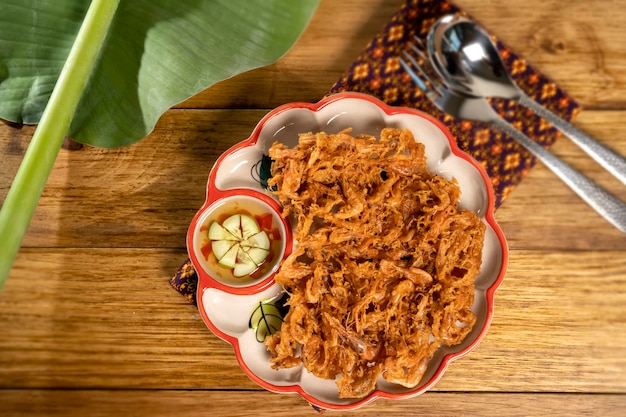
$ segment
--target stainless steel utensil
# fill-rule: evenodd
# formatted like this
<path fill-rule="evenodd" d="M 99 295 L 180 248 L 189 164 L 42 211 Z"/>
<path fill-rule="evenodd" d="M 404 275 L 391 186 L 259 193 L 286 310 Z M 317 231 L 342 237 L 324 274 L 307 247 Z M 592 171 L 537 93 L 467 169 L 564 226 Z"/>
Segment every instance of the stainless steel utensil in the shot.
<path fill-rule="evenodd" d="M 479 97 L 499 97 L 515 101 L 533 111 L 562 132 L 623 183 L 626 184 L 626 159 L 533 100 L 515 84 L 505 68 L 498 50 L 486 31 L 476 23 L 465 17 L 458 15 L 448 15 L 439 19 L 430 29 L 426 43 L 431 62 L 446 86 L 458 93 Z"/>
<path fill-rule="evenodd" d="M 553 154 L 515 128 L 498 114 L 491 106 L 486 98 L 467 96 L 453 91 L 431 76 L 420 65 L 418 61 L 412 54 L 405 50 L 403 54 L 406 60 L 400 57 L 401 64 L 417 85 L 438 108 L 454 117 L 461 119 L 487 122 L 513 138 L 534 155 L 558 176 L 585 201 L 607 220 L 621 231 L 626 233 L 626 204 L 596 183 L 577 171 Z M 421 58 L 422 64 L 429 65 L 428 59 L 423 52 L 423 45 L 417 37 L 416 44 L 422 46 L 422 51 L 415 45 L 410 45 L 412 51 Z"/>

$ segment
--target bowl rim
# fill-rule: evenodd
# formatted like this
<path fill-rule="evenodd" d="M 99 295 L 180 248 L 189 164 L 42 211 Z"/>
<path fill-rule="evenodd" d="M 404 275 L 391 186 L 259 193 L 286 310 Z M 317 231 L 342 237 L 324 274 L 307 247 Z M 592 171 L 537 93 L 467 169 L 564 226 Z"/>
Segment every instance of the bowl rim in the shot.
<path fill-rule="evenodd" d="M 221 154 L 212 167 L 208 178 L 205 202 L 194 218 L 187 234 L 188 251 L 193 238 L 192 233 L 200 213 L 222 196 L 248 193 L 250 189 L 238 188 L 221 190 L 215 186 L 218 168 L 229 155 L 239 150 L 256 144 L 264 127 L 269 120 L 286 111 L 297 109 L 305 109 L 316 113 L 326 107 L 339 101 L 351 99 L 361 100 L 374 105 L 388 116 L 403 114 L 413 115 L 424 119 L 436 126 L 446 137 L 452 154 L 470 163 L 480 175 L 486 190 L 486 204 L 483 218 L 495 235 L 501 251 L 501 264 L 494 281 L 484 292 L 486 307 L 484 324 L 474 339 L 460 351 L 447 353 L 441 358 L 441 362 L 429 380 L 419 385 L 417 389 L 401 393 L 386 392 L 377 388 L 366 396 L 353 402 L 338 404 L 324 401 L 305 391 L 299 384 L 285 385 L 275 385 L 256 375 L 243 360 L 238 339 L 225 333 L 212 323 L 203 307 L 202 293 L 206 287 L 205 280 L 198 274 L 199 279 L 196 299 L 200 313 L 205 323 L 215 335 L 232 345 L 239 365 L 248 377 L 263 388 L 276 393 L 297 393 L 314 407 L 337 411 L 355 410 L 379 398 L 394 399 L 402 399 L 414 397 L 427 391 L 440 380 L 451 362 L 468 354 L 479 345 L 486 334 L 493 319 L 495 293 L 503 280 L 508 266 L 509 251 L 505 236 L 495 217 L 495 196 L 490 178 L 481 164 L 460 148 L 451 132 L 443 122 L 431 115 L 416 109 L 390 105 L 370 95 L 356 92 L 340 92 L 328 96 L 315 103 L 301 102 L 286 103 L 271 110 L 259 121 L 248 138 L 234 145 Z M 240 294 L 251 294 L 263 291 L 275 284 L 272 273 L 262 285 L 247 287 L 234 292 Z M 292 240 L 284 252 L 292 252 Z M 264 196 L 267 198 L 274 201 L 270 196 Z"/>

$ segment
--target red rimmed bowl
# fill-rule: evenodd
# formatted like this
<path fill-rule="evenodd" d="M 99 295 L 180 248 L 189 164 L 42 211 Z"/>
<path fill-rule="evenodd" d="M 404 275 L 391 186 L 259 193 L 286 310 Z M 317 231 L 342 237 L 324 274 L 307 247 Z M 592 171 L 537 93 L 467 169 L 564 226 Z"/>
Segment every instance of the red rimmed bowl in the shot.
<path fill-rule="evenodd" d="M 241 368 L 256 383 L 273 392 L 299 394 L 316 407 L 334 410 L 356 409 L 378 398 L 400 399 L 413 397 L 426 391 L 440 379 L 451 361 L 468 353 L 478 345 L 485 335 L 492 319 L 495 292 L 503 279 L 507 267 L 508 251 L 505 238 L 493 215 L 495 200 L 488 176 L 474 159 L 459 149 L 451 133 L 441 122 L 426 114 L 412 109 L 392 107 L 370 96 L 357 93 L 339 93 L 315 103 L 292 103 L 281 106 L 268 113 L 258 124 L 249 138 L 232 147 L 217 160 L 209 176 L 206 202 L 192 221 L 187 238 L 189 254 L 199 275 L 197 299 L 200 313 L 207 325 L 216 335 L 232 345 Z M 266 347 L 259 340 L 259 328 L 254 324 L 255 311 L 279 298 L 283 289 L 272 279 L 281 262 L 296 245 L 291 236 L 292 225 L 284 219 L 278 220 L 280 248 L 275 257 L 276 265 L 269 269 L 267 274 L 243 283 L 234 283 L 217 279 L 199 257 L 198 242 L 204 223 L 226 197 L 232 201 L 251 198 L 262 202 L 266 210 L 280 217 L 280 205 L 264 187 L 264 175 L 268 167 L 267 150 L 276 140 L 292 147 L 298 143 L 298 133 L 320 131 L 336 133 L 348 127 L 352 128 L 352 134 L 368 134 L 378 137 L 384 127 L 409 128 L 417 141 L 424 143 L 429 170 L 450 179 L 455 177 L 461 189 L 461 207 L 476 212 L 486 226 L 481 271 L 475 282 L 475 299 L 473 307 L 477 320 L 473 330 L 461 344 L 452 347 L 442 346 L 430 361 L 422 380 L 416 387 L 408 388 L 379 379 L 376 390 L 362 399 L 340 399 L 334 381 L 321 379 L 310 374 L 303 367 L 275 370 L 271 368 Z"/>
<path fill-rule="evenodd" d="M 188 237 L 189 254 L 193 264 L 199 276 L 199 281 L 203 286 L 216 288 L 222 291 L 238 294 L 247 294 L 257 292 L 273 284 L 273 278 L 281 262 L 291 251 L 292 244 L 291 225 L 281 216 L 281 207 L 272 197 L 257 190 L 245 188 L 236 188 L 229 190 L 223 190 L 215 189 L 209 192 L 209 196 L 203 207 L 192 220 Z M 235 276 L 232 269 L 221 265 L 212 250 L 212 242 L 208 235 L 208 230 L 213 222 L 221 224 L 224 219 L 236 214 L 248 216 L 255 219 L 261 230 L 265 232 L 270 241 L 267 258 L 252 273 L 241 276 Z"/>

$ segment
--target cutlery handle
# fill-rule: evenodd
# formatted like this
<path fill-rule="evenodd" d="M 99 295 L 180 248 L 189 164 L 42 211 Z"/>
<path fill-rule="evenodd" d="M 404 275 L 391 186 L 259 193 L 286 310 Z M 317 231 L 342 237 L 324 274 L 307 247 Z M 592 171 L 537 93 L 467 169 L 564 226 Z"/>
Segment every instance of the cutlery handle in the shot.
<path fill-rule="evenodd" d="M 522 105 L 530 109 L 539 116 L 546 120 L 556 128 L 570 138 L 570 140 L 584 150 L 594 159 L 624 184 L 626 184 L 626 158 L 612 150 L 577 128 L 573 125 L 539 104 L 523 93 L 517 101 Z"/>
<path fill-rule="evenodd" d="M 532 153 L 559 177 L 585 201 L 608 221 L 621 231 L 626 233 L 626 204 L 615 196 L 567 164 L 562 160 L 548 151 L 539 144 L 518 130 L 505 120 L 499 117 L 494 119 L 490 122 L 496 127 L 516 140 L 525 148 Z"/>

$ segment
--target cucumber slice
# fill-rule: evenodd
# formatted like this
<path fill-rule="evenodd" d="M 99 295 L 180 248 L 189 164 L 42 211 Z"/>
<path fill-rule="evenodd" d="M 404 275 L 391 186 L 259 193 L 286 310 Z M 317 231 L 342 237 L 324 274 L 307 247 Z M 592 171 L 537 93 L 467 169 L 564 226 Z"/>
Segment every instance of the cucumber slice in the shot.
<path fill-rule="evenodd" d="M 212 250 L 215 256 L 218 261 L 235 245 L 239 246 L 236 241 L 228 240 L 216 240 L 212 242 Z"/>
<path fill-rule="evenodd" d="M 270 242 L 269 238 L 265 232 L 266 231 L 261 231 L 257 233 L 242 241 L 241 240 L 241 245 L 245 247 L 252 247 L 264 249 L 269 250 L 270 246 Z"/>
<path fill-rule="evenodd" d="M 259 266 L 266 260 L 269 255 L 269 250 L 260 248 L 251 247 L 245 248 L 244 246 L 244 248 L 251 259 L 257 266 Z"/>
<path fill-rule="evenodd" d="M 233 269 L 233 276 L 242 277 L 252 273 L 269 257 L 270 240 L 266 232 L 261 230 L 260 226 L 253 217 L 243 214 L 234 214 L 226 219 L 221 225 L 214 221 L 210 226 L 208 234 L 212 244 L 212 249 L 220 265 Z"/>
<path fill-rule="evenodd" d="M 211 223 L 208 233 L 208 238 L 211 240 L 226 240 L 233 241 L 238 239 L 231 233 L 215 221 Z"/>
<path fill-rule="evenodd" d="M 258 224 L 255 219 L 247 215 L 240 215 L 242 239 L 246 239 L 253 235 L 260 232 L 260 228 Z"/>
<path fill-rule="evenodd" d="M 222 227 L 229 232 L 239 240 L 243 239 L 241 228 L 241 214 L 236 214 L 229 217 L 222 223 Z"/>
<path fill-rule="evenodd" d="M 233 275 L 236 277 L 240 277 L 251 274 L 253 272 L 259 267 L 240 246 L 237 255 L 236 262 L 233 269 Z"/>
<path fill-rule="evenodd" d="M 218 261 L 219 264 L 229 268 L 235 267 L 237 260 L 238 251 L 240 250 L 240 245 L 235 243 Z"/>

